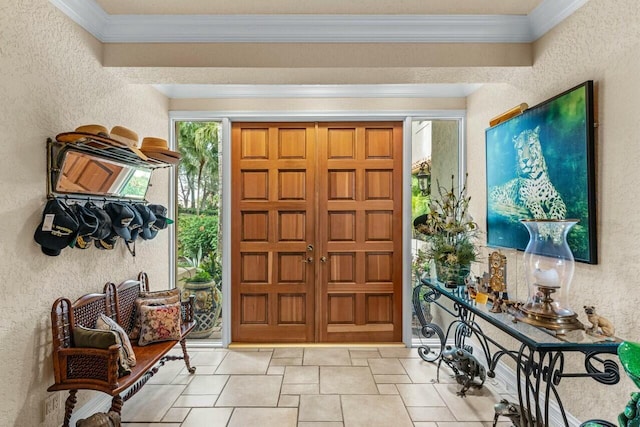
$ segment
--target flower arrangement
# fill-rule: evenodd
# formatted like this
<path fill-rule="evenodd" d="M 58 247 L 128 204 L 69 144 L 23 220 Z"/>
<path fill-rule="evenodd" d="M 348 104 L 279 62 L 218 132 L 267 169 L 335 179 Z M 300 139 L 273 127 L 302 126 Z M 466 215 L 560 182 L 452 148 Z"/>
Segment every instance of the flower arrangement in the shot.
<path fill-rule="evenodd" d="M 471 262 L 475 261 L 478 255 L 474 242 L 479 227 L 473 220 L 468 211 L 470 198 L 466 193 L 466 181 L 461 191 L 457 192 L 454 183 L 454 179 L 452 175 L 451 188 L 447 189 L 438 184 L 439 199 L 432 200 L 430 207 L 430 212 L 418 218 L 414 224 L 416 231 L 424 235 L 426 240 L 429 244 L 427 250 L 427 259 L 434 259 L 439 280 L 448 283 L 456 283 L 461 282 L 469 271 L 469 266 Z"/>

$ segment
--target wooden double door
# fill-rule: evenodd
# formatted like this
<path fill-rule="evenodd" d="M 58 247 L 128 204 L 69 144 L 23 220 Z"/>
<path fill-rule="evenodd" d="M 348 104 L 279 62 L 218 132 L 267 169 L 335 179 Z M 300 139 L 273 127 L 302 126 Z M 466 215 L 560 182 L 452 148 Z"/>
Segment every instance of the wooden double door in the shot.
<path fill-rule="evenodd" d="M 402 122 L 337 123 L 235 123 L 232 127 L 232 260 L 231 270 L 232 342 L 400 342 L 402 338 Z"/>

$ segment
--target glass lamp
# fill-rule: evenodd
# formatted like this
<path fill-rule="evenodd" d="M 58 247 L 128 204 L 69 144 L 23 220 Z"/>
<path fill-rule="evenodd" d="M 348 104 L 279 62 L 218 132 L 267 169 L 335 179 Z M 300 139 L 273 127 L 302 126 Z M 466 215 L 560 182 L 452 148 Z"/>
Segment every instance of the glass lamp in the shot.
<path fill-rule="evenodd" d="M 423 196 L 430 194 L 431 190 L 431 175 L 425 171 L 425 167 L 427 166 L 427 162 L 423 162 L 420 166 L 419 172 L 416 176 L 418 182 L 418 186 L 420 191 Z"/>
<path fill-rule="evenodd" d="M 575 329 L 583 329 L 582 323 L 577 319 L 577 315 L 569 306 L 568 300 L 569 290 L 574 272 L 574 256 L 567 243 L 567 233 L 579 221 L 574 219 L 556 220 L 537 220 L 521 220 L 522 224 L 526 227 L 530 235 L 530 239 L 524 253 L 524 271 L 529 294 L 527 302 L 519 309 L 518 320 L 562 333 Z"/>

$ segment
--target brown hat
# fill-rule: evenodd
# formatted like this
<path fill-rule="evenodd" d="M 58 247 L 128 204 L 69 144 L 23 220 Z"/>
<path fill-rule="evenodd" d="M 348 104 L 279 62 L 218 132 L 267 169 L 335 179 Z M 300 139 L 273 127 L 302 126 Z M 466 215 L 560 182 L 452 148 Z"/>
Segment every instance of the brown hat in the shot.
<path fill-rule="evenodd" d="M 148 159 L 146 155 L 139 150 L 137 146 L 138 137 L 136 133 L 128 129 L 121 126 L 115 126 L 111 131 L 111 135 L 103 125 L 92 124 L 90 125 L 84 125 L 77 128 L 72 132 L 61 133 L 56 136 L 56 140 L 60 142 L 76 142 L 88 140 L 98 141 L 104 143 L 117 147 L 128 148 L 139 157 L 144 160 Z"/>
<path fill-rule="evenodd" d="M 181 156 L 179 152 L 169 150 L 167 141 L 163 139 L 154 137 L 144 137 L 141 146 L 141 151 L 148 156 L 154 159 L 173 164 L 175 164 L 179 162 Z"/>

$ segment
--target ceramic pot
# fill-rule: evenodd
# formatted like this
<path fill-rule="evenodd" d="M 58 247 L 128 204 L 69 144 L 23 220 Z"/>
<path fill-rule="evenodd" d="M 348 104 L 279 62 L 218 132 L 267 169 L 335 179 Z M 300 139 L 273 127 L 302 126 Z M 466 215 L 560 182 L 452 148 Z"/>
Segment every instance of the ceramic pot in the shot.
<path fill-rule="evenodd" d="M 189 338 L 206 338 L 210 336 L 213 331 L 220 314 L 221 308 L 221 295 L 214 281 L 208 282 L 186 282 L 184 286 L 183 297 L 188 297 L 190 294 L 195 296 L 194 316 L 197 323 L 195 329 L 189 334 Z"/>
<path fill-rule="evenodd" d="M 462 265 L 457 263 L 451 264 L 444 262 L 436 262 L 435 264 L 436 270 L 437 280 L 445 285 L 445 287 L 452 288 L 465 284 L 465 278 L 470 274 L 470 264 Z"/>

